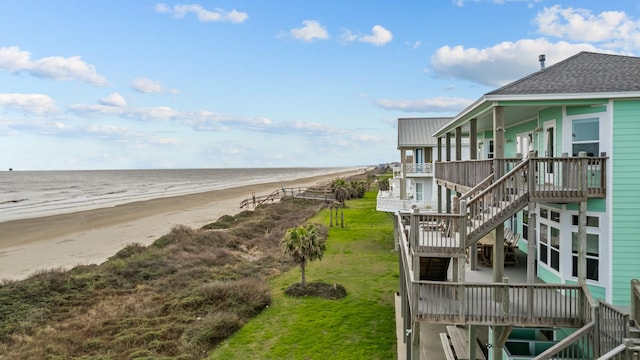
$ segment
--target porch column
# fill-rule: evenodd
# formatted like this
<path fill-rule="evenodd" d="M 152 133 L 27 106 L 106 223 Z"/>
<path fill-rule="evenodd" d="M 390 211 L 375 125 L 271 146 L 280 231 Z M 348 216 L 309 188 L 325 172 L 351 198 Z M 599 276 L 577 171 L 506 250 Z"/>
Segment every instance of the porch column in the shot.
<path fill-rule="evenodd" d="M 401 151 L 401 171 L 400 192 L 400 199 L 406 200 L 406 173 L 405 169 L 406 157 L 406 149 L 402 148 Z"/>
<path fill-rule="evenodd" d="M 462 160 L 462 129 L 459 125 L 455 130 L 455 141 L 456 160 Z"/>
<path fill-rule="evenodd" d="M 504 173 L 504 169 L 501 165 L 504 157 L 504 120 L 503 107 L 494 107 L 493 110 L 494 147 L 494 181 L 497 181 Z M 495 235 L 496 243 L 493 247 L 493 282 L 495 283 L 502 282 L 504 275 L 504 225 L 500 224 L 495 229 Z M 496 194 L 497 198 L 493 201 L 501 201 L 500 194 Z"/>
<path fill-rule="evenodd" d="M 469 136 L 470 142 L 470 160 L 474 160 L 478 159 L 478 154 L 477 133 L 477 118 L 476 120 L 475 118 L 470 120 L 470 132 Z"/>
<path fill-rule="evenodd" d="M 536 229 L 537 225 L 537 211 L 535 202 L 529 202 L 528 207 L 528 236 L 527 257 L 527 284 L 534 284 L 536 276 L 536 266 L 535 262 L 537 246 L 537 233 Z"/>
<path fill-rule="evenodd" d="M 470 144 L 470 159 L 475 161 L 478 157 L 477 132 L 477 119 L 470 119 L 470 132 L 469 136 Z M 471 270 L 478 270 L 478 257 L 477 246 L 470 246 L 470 266 Z"/>
<path fill-rule="evenodd" d="M 578 223 L 578 257 L 577 262 L 578 270 L 577 268 L 578 282 L 580 284 L 586 284 L 586 271 L 587 273 L 586 262 L 587 235 L 586 231 L 587 221 L 587 200 L 579 202 Z M 583 189 L 587 188 L 587 183 L 586 176 L 587 178 L 586 152 L 581 151 L 578 156 L 582 158 L 580 169 L 581 183 Z"/>
<path fill-rule="evenodd" d="M 587 221 L 587 201 L 582 201 L 579 203 L 578 222 L 578 256 L 577 263 L 578 269 L 577 273 L 578 277 L 578 284 L 586 284 L 586 259 L 587 237 L 586 229 Z"/>
<path fill-rule="evenodd" d="M 437 188 L 437 212 L 440 213 L 442 212 L 442 187 L 438 183 Z M 438 136 L 437 141 L 437 162 L 442 162 L 442 138 Z"/>
<path fill-rule="evenodd" d="M 445 156 L 447 162 L 451 161 L 451 137 L 452 135 L 449 131 L 446 135 Z M 451 191 L 452 190 L 447 187 L 446 192 L 446 213 L 450 214 L 452 209 L 451 198 Z"/>

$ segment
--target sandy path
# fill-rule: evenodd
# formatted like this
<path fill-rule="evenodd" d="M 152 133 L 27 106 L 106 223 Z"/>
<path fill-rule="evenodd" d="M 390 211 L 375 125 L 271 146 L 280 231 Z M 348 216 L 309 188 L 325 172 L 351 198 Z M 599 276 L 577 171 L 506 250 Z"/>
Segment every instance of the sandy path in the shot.
<path fill-rule="evenodd" d="M 239 203 L 254 192 L 258 195 L 266 195 L 282 186 L 286 187 L 311 186 L 322 180 L 354 174 L 354 171 L 312 177 L 284 182 L 277 182 L 245 186 L 222 190 L 135 202 L 112 207 L 38 218 L 18 220 L 0 223 L 0 279 L 24 279 L 36 271 L 60 267 L 69 268 L 79 264 L 101 263 L 127 245 L 132 243 L 149 244 L 159 237 L 169 232 L 172 226 L 179 224 L 196 227 L 212 222 L 223 215 L 239 213 Z"/>

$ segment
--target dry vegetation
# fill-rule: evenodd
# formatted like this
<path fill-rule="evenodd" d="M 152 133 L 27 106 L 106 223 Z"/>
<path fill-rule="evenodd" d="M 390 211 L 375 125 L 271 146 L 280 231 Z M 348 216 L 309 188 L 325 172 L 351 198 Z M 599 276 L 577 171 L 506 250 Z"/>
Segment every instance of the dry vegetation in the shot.
<path fill-rule="evenodd" d="M 261 311 L 271 302 L 269 285 L 265 280 L 290 268 L 294 263 L 280 251 L 279 242 L 287 228 L 296 226 L 318 211 L 321 205 L 307 202 L 284 201 L 223 218 L 197 231 L 180 225 L 148 247 L 133 244 L 124 248 L 103 264 L 77 267 L 69 271 L 53 270 L 40 273 L 24 281 L 6 281 L 0 284 L 0 359 L 43 359 L 47 358 L 114 359 L 149 358 L 200 359 L 213 347 L 241 327 L 247 320 Z"/>

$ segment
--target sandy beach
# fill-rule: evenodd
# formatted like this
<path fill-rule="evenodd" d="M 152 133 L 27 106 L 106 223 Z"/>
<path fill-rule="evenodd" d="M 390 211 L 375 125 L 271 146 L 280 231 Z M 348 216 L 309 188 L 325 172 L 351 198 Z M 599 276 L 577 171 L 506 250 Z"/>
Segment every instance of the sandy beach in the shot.
<path fill-rule="evenodd" d="M 38 271 L 56 268 L 68 269 L 81 264 L 100 264 L 128 244 L 136 243 L 147 245 L 168 232 L 175 225 L 181 224 L 193 227 L 198 227 L 214 221 L 223 215 L 239 213 L 239 203 L 255 192 L 258 195 L 266 195 L 281 187 L 299 187 L 312 186 L 323 180 L 352 175 L 357 171 L 350 170 L 344 172 L 300 179 L 291 181 L 266 183 L 186 195 L 134 202 L 113 207 L 36 218 L 11 221 L 0 223 L 0 279 L 23 279 Z"/>

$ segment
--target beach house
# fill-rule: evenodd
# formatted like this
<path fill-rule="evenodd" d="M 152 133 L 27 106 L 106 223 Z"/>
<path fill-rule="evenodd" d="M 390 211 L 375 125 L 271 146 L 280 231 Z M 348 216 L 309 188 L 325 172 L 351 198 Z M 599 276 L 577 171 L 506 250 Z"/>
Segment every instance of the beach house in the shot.
<path fill-rule="evenodd" d="M 407 211 L 414 208 L 426 210 L 437 210 L 437 187 L 434 176 L 434 170 L 437 151 L 437 139 L 431 135 L 450 121 L 452 117 L 441 117 L 439 118 L 399 118 L 397 122 L 397 148 L 400 152 L 400 162 L 393 169 L 394 175 L 389 181 L 389 190 L 378 192 L 377 205 L 377 210 L 386 212 Z M 465 152 L 468 154 L 468 144 Z"/>
<path fill-rule="evenodd" d="M 435 209 L 401 209 L 395 213 L 395 236 L 399 250 L 402 311 L 407 358 L 421 359 L 421 325 L 448 324 L 464 330 L 467 356 L 481 358 L 475 341 L 479 326 L 488 327 L 487 349 L 492 359 L 561 358 L 571 359 L 620 358 L 631 352 L 638 356 L 636 320 L 640 317 L 640 285 L 633 279 L 640 278 L 640 180 L 640 58 L 588 52 L 582 52 L 546 68 L 541 55 L 541 70 L 484 95 L 428 136 L 435 138 L 437 156 L 433 169 Z M 457 352 L 454 346 L 460 340 L 452 333 L 441 335 L 445 351 Z M 485 280 L 477 280 L 480 273 L 489 275 Z M 505 277 L 505 263 L 511 275 Z"/>

